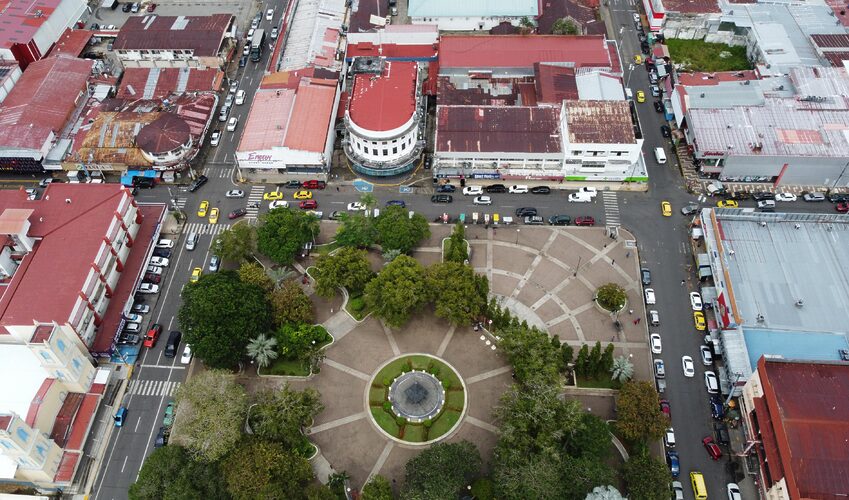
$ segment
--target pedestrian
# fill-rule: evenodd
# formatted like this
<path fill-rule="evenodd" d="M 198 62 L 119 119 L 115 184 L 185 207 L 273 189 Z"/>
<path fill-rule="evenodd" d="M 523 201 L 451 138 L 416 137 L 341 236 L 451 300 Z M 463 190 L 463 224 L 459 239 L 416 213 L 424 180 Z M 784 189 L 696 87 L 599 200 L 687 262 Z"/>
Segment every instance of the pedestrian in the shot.
<path fill-rule="evenodd" d="M 635 319 L 634 321 L 633 319 L 633 324 L 636 325 L 638 324 L 639 320 L 640 319 Z"/>
<path fill-rule="evenodd" d="M 629 315 L 633 314 L 634 310 L 633 312 L 633 309 L 629 309 L 628 313 Z"/>
<path fill-rule="evenodd" d="M 336 191 L 339 192 L 340 190 L 339 186 L 336 186 Z"/>
<path fill-rule="evenodd" d="M 611 259 L 611 265 L 615 265 L 615 259 Z"/>
<path fill-rule="evenodd" d="M 681 282 L 681 286 L 684 286 L 686 282 L 686 280 L 682 280 Z"/>
<path fill-rule="evenodd" d="M 641 319 L 639 316 L 636 321 L 637 321 L 637 324 L 639 324 L 641 320 Z"/>
<path fill-rule="evenodd" d="M 626 258 L 629 258 L 630 256 L 630 251 L 626 252 Z"/>

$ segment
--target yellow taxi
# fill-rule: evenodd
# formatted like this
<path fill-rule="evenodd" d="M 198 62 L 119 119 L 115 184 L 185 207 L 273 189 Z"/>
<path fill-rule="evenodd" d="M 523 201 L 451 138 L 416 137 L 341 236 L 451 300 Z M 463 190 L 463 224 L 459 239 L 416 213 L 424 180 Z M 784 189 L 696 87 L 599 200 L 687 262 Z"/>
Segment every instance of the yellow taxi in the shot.
<path fill-rule="evenodd" d="M 672 208 L 670 202 L 666 201 L 662 201 L 661 206 L 662 211 L 662 215 L 665 217 L 670 217 L 672 214 Z"/>
<path fill-rule="evenodd" d="M 644 103 L 645 101 L 645 95 L 644 91 L 640 90 L 638 90 L 636 95 L 636 99 L 638 103 Z"/>
<path fill-rule="evenodd" d="M 693 313 L 695 328 L 700 331 L 704 331 L 706 328 L 705 317 L 703 313 L 699 311 L 696 311 Z"/>
<path fill-rule="evenodd" d="M 191 279 L 190 277 L 190 282 L 194 283 L 198 281 L 202 273 L 202 268 L 198 267 L 195 267 L 192 272 Z"/>
<path fill-rule="evenodd" d="M 209 217 L 209 223 L 211 224 L 215 224 L 218 222 L 219 214 L 219 208 L 213 208 L 210 210 Z"/>
<path fill-rule="evenodd" d="M 294 199 L 299 200 L 307 200 L 312 199 L 313 195 L 311 191 L 305 190 L 301 190 L 294 193 Z"/>
<path fill-rule="evenodd" d="M 717 207 L 722 208 L 738 208 L 738 202 L 734 200 L 721 200 L 716 203 Z"/>
<path fill-rule="evenodd" d="M 636 54 L 635 56 L 634 54 L 634 60 L 635 64 L 642 64 L 642 57 L 640 54 Z"/>
<path fill-rule="evenodd" d="M 203 200 L 200 204 L 197 214 L 200 218 L 206 217 L 209 207 L 209 202 L 205 200 Z"/>
<path fill-rule="evenodd" d="M 268 192 L 264 193 L 263 198 L 264 200 L 269 201 L 279 200 L 283 199 L 284 195 L 281 191 L 270 191 L 272 192 Z"/>

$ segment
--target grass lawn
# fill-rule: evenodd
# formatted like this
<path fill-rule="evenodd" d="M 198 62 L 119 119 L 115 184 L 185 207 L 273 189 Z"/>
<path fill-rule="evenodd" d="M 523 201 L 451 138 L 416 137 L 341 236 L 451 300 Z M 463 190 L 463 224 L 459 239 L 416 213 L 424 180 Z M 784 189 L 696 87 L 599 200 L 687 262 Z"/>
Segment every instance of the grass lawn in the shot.
<path fill-rule="evenodd" d="M 599 379 L 590 379 L 581 377 L 577 377 L 577 386 L 580 388 L 591 388 L 614 389 L 620 389 L 622 384 L 607 377 L 603 377 Z"/>
<path fill-rule="evenodd" d="M 371 412 L 373 417 L 380 427 L 394 437 L 399 437 L 399 428 L 393 416 L 383 410 L 382 407 L 371 407 Z"/>
<path fill-rule="evenodd" d="M 387 389 L 382 387 L 378 388 L 374 387 L 370 387 L 369 392 L 369 400 L 370 404 L 382 404 L 386 399 Z"/>
<path fill-rule="evenodd" d="M 708 72 L 723 71 L 739 71 L 753 68 L 746 57 L 746 47 L 732 46 L 715 43 L 708 43 L 702 40 L 688 40 L 671 38 L 666 40 L 672 62 L 676 64 L 684 64 L 687 70 Z"/>
<path fill-rule="evenodd" d="M 444 410 L 438 419 L 434 420 L 430 429 L 429 435 L 432 439 L 436 437 L 441 436 L 448 432 L 456 423 L 460 419 L 461 412 L 452 410 Z"/>
<path fill-rule="evenodd" d="M 327 255 L 336 249 L 342 246 L 335 241 L 320 245 L 316 245 L 314 249 L 316 251 L 322 256 Z"/>
<path fill-rule="evenodd" d="M 310 374 L 308 365 L 302 360 L 297 360 L 281 359 L 277 358 L 271 366 L 264 370 L 265 374 L 272 375 L 295 376 L 307 376 Z"/>
<path fill-rule="evenodd" d="M 349 292 L 349 298 L 345 307 L 347 312 L 348 312 L 358 321 L 363 320 L 370 312 L 364 301 L 362 294 L 356 294 Z"/>
<path fill-rule="evenodd" d="M 404 426 L 404 435 L 403 440 L 411 442 L 424 442 L 426 439 L 426 429 L 423 425 L 419 424 L 408 424 Z"/>
<path fill-rule="evenodd" d="M 464 403 L 464 391 L 460 390 L 450 390 L 446 392 L 446 406 L 454 408 L 462 408 Z"/>

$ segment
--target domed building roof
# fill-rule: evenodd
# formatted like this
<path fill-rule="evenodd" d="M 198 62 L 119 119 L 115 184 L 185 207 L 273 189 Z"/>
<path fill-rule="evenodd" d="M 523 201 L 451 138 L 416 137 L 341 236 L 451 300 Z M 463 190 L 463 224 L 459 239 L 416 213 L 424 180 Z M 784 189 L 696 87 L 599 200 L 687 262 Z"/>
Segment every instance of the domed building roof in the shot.
<path fill-rule="evenodd" d="M 152 155 L 163 154 L 177 149 L 191 141 L 190 127 L 185 121 L 173 114 L 169 113 L 161 113 L 159 117 L 142 128 L 136 136 L 136 145 L 145 152 Z"/>

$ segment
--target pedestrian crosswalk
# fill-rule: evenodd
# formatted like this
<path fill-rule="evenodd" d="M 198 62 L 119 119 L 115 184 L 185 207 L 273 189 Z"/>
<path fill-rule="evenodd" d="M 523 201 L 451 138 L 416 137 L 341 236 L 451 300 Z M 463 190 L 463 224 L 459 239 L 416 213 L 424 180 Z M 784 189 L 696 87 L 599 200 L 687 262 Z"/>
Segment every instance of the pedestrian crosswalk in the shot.
<path fill-rule="evenodd" d="M 232 178 L 235 167 L 222 167 L 224 168 L 217 169 L 213 176 L 220 178 Z"/>
<path fill-rule="evenodd" d="M 143 380 L 135 379 L 130 381 L 127 393 L 142 396 L 161 396 L 172 397 L 180 385 L 180 382 L 172 381 Z"/>
<path fill-rule="evenodd" d="M 259 211 L 259 207 L 262 203 L 265 189 L 265 185 L 252 185 L 247 202 L 248 206 L 247 211 L 246 218 L 251 219 L 256 219 Z"/>
<path fill-rule="evenodd" d="M 602 191 L 602 200 L 604 205 L 605 223 L 606 226 L 615 226 L 617 227 L 621 225 L 617 193 L 612 191 Z"/>
<path fill-rule="evenodd" d="M 210 224 L 206 222 L 195 222 L 191 223 L 187 223 L 183 229 L 183 233 L 187 234 L 193 232 L 199 235 L 212 235 L 214 236 L 219 234 L 226 229 L 229 229 L 230 225 L 228 224 Z"/>
<path fill-rule="evenodd" d="M 176 200 L 176 205 L 178 209 L 184 209 L 186 205 L 187 201 L 187 197 L 177 197 Z"/>

